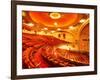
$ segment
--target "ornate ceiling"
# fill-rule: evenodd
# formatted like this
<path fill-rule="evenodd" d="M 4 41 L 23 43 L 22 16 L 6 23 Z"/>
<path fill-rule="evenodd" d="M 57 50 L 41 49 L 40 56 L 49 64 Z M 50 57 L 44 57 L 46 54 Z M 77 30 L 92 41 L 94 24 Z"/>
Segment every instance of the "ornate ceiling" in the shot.
<path fill-rule="evenodd" d="M 33 22 L 34 21 L 37 23 L 39 23 L 45 26 L 50 27 L 61 27 L 61 28 L 73 25 L 77 24 L 82 17 L 82 15 L 75 13 L 65 13 L 51 12 L 29 12 L 29 15 Z"/>

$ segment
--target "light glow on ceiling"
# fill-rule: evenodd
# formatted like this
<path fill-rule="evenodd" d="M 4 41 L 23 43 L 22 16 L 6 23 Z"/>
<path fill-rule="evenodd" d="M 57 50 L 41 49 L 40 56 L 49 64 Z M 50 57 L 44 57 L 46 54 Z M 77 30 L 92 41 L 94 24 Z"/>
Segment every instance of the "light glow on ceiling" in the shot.
<path fill-rule="evenodd" d="M 28 23 L 28 26 L 32 26 L 31 27 L 35 25 L 32 23 Z"/>
<path fill-rule="evenodd" d="M 34 25 L 33 23 L 22 23 L 25 25 L 31 27 L 35 26 Z"/>
<path fill-rule="evenodd" d="M 85 21 L 85 19 L 82 19 L 81 18 L 80 23 L 84 23 Z"/>
<path fill-rule="evenodd" d="M 48 28 L 44 28 L 44 30 L 48 30 Z"/>
<path fill-rule="evenodd" d="M 59 24 L 56 22 L 54 22 L 54 25 L 57 26 Z"/>
<path fill-rule="evenodd" d="M 56 32 L 52 30 L 51 33 L 52 33 Z"/>
<path fill-rule="evenodd" d="M 58 27 L 57 31 L 61 31 L 63 29 L 59 28 Z"/>
<path fill-rule="evenodd" d="M 74 26 L 69 26 L 69 29 L 74 29 Z"/>

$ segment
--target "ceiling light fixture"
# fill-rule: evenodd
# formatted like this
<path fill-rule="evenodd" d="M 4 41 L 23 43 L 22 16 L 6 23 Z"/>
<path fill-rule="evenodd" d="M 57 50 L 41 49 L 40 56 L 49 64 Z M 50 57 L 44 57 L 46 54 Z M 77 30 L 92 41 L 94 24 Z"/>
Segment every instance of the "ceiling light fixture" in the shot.
<path fill-rule="evenodd" d="M 61 18 L 61 14 L 57 12 L 54 12 L 50 13 L 50 18 L 54 19 L 58 19 Z"/>

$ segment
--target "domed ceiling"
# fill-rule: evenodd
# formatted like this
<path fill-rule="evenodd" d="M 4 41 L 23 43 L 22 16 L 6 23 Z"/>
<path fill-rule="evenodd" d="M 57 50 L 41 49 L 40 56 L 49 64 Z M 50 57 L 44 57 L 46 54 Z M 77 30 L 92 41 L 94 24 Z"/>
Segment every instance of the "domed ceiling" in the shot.
<path fill-rule="evenodd" d="M 69 26 L 77 24 L 82 17 L 82 15 L 75 13 L 66 13 L 52 12 L 29 12 L 29 15 L 32 20 L 33 21 L 37 23 L 39 23 L 45 26 L 50 27 L 59 27 L 63 28 Z"/>

